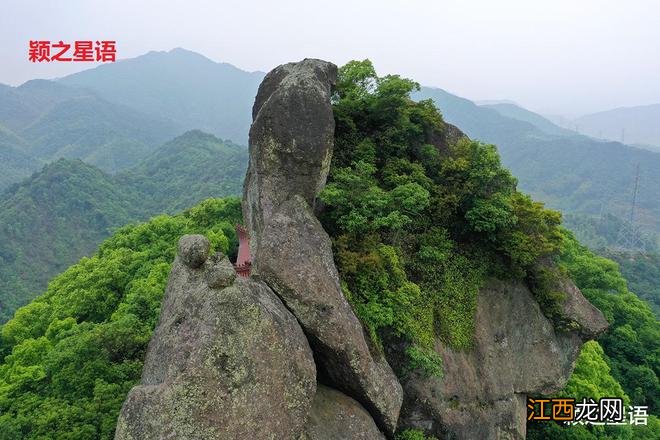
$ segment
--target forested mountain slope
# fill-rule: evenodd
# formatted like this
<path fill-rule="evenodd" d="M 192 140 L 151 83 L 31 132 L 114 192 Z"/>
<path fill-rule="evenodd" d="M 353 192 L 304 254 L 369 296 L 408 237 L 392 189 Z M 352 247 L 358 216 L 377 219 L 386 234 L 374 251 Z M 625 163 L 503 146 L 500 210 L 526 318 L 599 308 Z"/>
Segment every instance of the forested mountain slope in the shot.
<path fill-rule="evenodd" d="M 18 87 L 0 86 L 0 153 L 8 158 L 8 162 L 0 164 L 0 190 L 24 177 L 47 162 L 62 158 L 77 158 L 110 172 L 126 169 L 180 131 L 179 125 L 161 118 L 148 115 L 127 107 L 104 100 L 91 92 L 44 80 L 32 80 Z"/>
<path fill-rule="evenodd" d="M 660 253 L 656 252 L 642 253 L 617 250 L 609 250 L 603 252 L 605 256 L 617 262 L 630 290 L 635 293 L 643 300 L 647 302 L 655 313 L 656 319 L 660 319 Z"/>
<path fill-rule="evenodd" d="M 239 193 L 247 164 L 246 149 L 195 130 L 180 136 L 166 144 L 125 173 L 113 176 L 78 160 L 58 160 L 19 184 L 12 186 L 0 198 L 0 323 L 6 321 L 16 309 L 43 291 L 48 280 L 83 256 L 88 255 L 116 228 L 164 212 L 174 212 L 191 206 L 212 195 L 231 195 Z"/>
<path fill-rule="evenodd" d="M 31 146 L 29 151 L 32 156 L 48 161 L 60 158 L 78 158 L 109 172 L 114 172 L 128 168 L 176 133 L 176 126 L 140 113 L 129 108 L 109 103 L 92 95 L 67 100 L 57 103 L 50 112 L 45 113 L 21 131 L 21 135 Z"/>
<path fill-rule="evenodd" d="M 440 89 L 423 88 L 415 97 L 433 99 L 447 121 L 461 127 L 470 137 L 497 145 L 503 162 L 518 179 L 521 188 L 549 205 L 566 213 L 577 213 L 595 216 L 603 212 L 626 218 L 630 210 L 636 167 L 640 165 L 640 187 L 637 199 L 639 222 L 657 234 L 660 230 L 660 154 L 632 147 L 615 142 L 600 142 L 584 136 L 558 136 L 547 134 L 528 122 L 508 118 L 490 108 L 481 107 L 468 100 L 457 97 Z"/>
<path fill-rule="evenodd" d="M 341 290 L 366 329 L 375 352 L 389 348 L 387 355 L 403 384 L 435 384 L 453 369 L 457 394 L 472 381 L 490 384 L 466 356 L 489 318 L 495 330 L 509 329 L 519 316 L 512 314 L 493 322 L 490 312 L 475 317 L 481 289 L 496 278 L 506 287 L 499 292 L 504 300 L 524 292 L 535 302 L 521 313 L 536 312 L 549 340 L 559 335 L 576 331 L 561 313 L 562 292 L 554 291 L 555 276 L 569 275 L 589 299 L 601 309 L 611 326 L 598 343 L 590 342 L 578 358 L 575 373 L 561 394 L 576 397 L 623 397 L 627 403 L 650 405 L 650 414 L 658 414 L 658 325 L 647 306 L 629 292 L 615 264 L 592 254 L 559 226 L 559 216 L 516 190 L 515 179 L 500 163 L 495 147 L 454 137 L 431 103 L 416 103 L 407 98 L 415 83 L 395 76 L 377 77 L 370 63 L 356 61 L 339 70 L 340 95 L 333 108 L 337 131 L 328 184 L 320 196 L 325 205 L 319 217 L 332 243 L 334 255 L 341 282 Z M 9 438 L 72 437 L 78 439 L 112 439 L 119 409 L 129 389 L 139 380 L 147 346 L 160 312 L 160 303 L 179 236 L 190 233 L 206 234 L 215 250 L 231 253 L 235 247 L 234 224 L 242 220 L 239 199 L 209 200 L 176 216 L 159 216 L 146 223 L 122 228 L 106 241 L 92 258 L 84 258 L 54 279 L 44 294 L 21 309 L 0 330 L 0 432 Z M 550 423 L 541 428 L 538 438 L 593 440 L 611 434 L 620 440 L 653 439 L 658 427 L 657 418 L 650 417 L 648 427 L 561 427 Z M 516 351 L 529 342 L 526 334 L 500 339 L 493 333 L 486 342 L 516 356 L 518 365 L 537 365 Z M 456 410 L 477 413 L 503 401 L 487 401 L 477 392 L 469 406 L 448 394 L 448 404 L 434 406 L 435 413 Z M 432 429 L 407 424 L 399 439 L 429 439 L 440 434 L 438 423 Z M 225 365 L 234 386 L 252 385 L 222 352 L 218 361 Z M 186 135 L 204 160 L 212 139 L 196 131 Z M 216 316 L 187 316 L 183 312 L 172 324 L 190 331 L 200 319 L 218 320 Z M 510 426 L 512 417 L 496 409 L 486 420 L 496 426 Z M 497 356 L 491 378 L 528 375 L 511 368 L 504 372 Z M 455 350 L 454 364 L 446 363 L 436 350 Z M 479 377 L 463 382 L 467 365 Z M 152 171 L 151 178 L 171 179 L 172 174 Z M 174 142 L 163 149 L 176 157 L 179 150 Z M 415 399 L 413 410 L 425 408 L 422 399 Z M 552 266 L 538 265 L 540 259 L 554 259 Z M 464 429 L 480 428 L 471 418 Z M 299 215 L 283 208 L 276 214 Z M 420 386 L 412 390 L 423 394 L 429 387 Z M 563 270 L 548 273 L 556 262 Z M 321 228 L 310 208 L 313 226 Z M 528 374 L 547 378 L 542 370 Z M 486 295 L 499 293 L 485 288 Z"/>
<path fill-rule="evenodd" d="M 142 203 L 149 212 L 175 212 L 191 206 L 206 198 L 221 195 L 240 194 L 248 160 L 246 148 L 228 141 L 222 141 L 214 136 L 197 130 L 186 133 L 165 144 L 128 171 L 117 176 L 117 180 L 124 186 L 133 189 L 146 196 Z"/>
<path fill-rule="evenodd" d="M 98 169 L 77 160 L 67 160 L 61 159 L 47 166 L 27 180 L 13 187 L 0 199 L 0 323 L 9 318 L 17 307 L 22 305 L 42 291 L 48 280 L 82 256 L 91 253 L 102 239 L 106 237 L 114 227 L 127 223 L 138 215 L 139 205 L 136 198 L 132 197 L 109 176 Z"/>
<path fill-rule="evenodd" d="M 26 142 L 8 129 L 0 124 L 0 192 L 11 184 L 19 181 L 40 166 L 40 162 L 27 153 L 28 146 Z"/>

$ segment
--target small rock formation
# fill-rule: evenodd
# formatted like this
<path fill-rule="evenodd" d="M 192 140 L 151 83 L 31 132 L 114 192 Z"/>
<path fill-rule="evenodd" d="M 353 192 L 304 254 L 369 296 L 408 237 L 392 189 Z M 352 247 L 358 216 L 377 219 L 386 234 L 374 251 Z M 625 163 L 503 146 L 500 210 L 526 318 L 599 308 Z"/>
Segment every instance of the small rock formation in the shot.
<path fill-rule="evenodd" d="M 381 429 L 390 434 L 395 430 L 402 398 L 402 389 L 385 359 L 375 359 L 368 347 L 362 327 L 342 293 L 333 257 L 330 239 L 313 213 L 315 198 L 325 184 L 333 149 L 334 121 L 330 99 L 336 75 L 336 66 L 323 61 L 307 59 L 301 62 L 282 65 L 268 74 L 259 88 L 253 111 L 254 120 L 250 132 L 250 161 L 245 184 L 243 213 L 250 232 L 251 246 L 254 250 L 253 273 L 272 288 L 296 317 L 309 337 L 318 365 L 335 386 L 357 400 L 368 409 Z"/>
<path fill-rule="evenodd" d="M 560 281 L 559 286 L 560 291 L 564 292 L 566 297 L 562 305 L 563 309 L 562 314 L 569 321 L 576 324 L 575 331 L 584 341 L 596 338 L 606 330 L 609 325 L 602 312 L 592 305 L 584 296 L 572 280 L 565 278 Z"/>
<path fill-rule="evenodd" d="M 178 254 L 185 265 L 195 269 L 200 267 L 207 260 L 210 249 L 210 243 L 204 236 L 198 235 L 186 235 L 179 240 L 178 247 Z"/>
<path fill-rule="evenodd" d="M 119 416 L 115 438 L 119 440 L 180 439 L 192 440 L 237 439 L 296 439 L 302 431 L 316 390 L 316 372 L 313 357 L 306 338 L 296 320 L 272 291 L 264 283 L 237 277 L 228 258 L 217 254 L 207 260 L 210 242 L 202 235 L 183 236 L 179 243 L 179 253 L 172 267 L 158 325 L 148 346 L 141 383 L 130 391 Z"/>
<path fill-rule="evenodd" d="M 354 400 L 342 393 L 322 385 L 319 385 L 314 399 L 307 423 L 300 440 L 385 440 L 383 434 L 379 431 L 370 415 Z"/>
<path fill-rule="evenodd" d="M 552 324 L 542 313 L 532 294 L 524 284 L 492 280 L 478 295 L 474 348 L 464 351 L 455 351 L 438 342 L 436 350 L 443 358 L 444 377 L 440 380 L 419 375 L 413 375 L 403 382 L 405 398 L 401 414 L 400 426 L 422 429 L 441 438 L 462 439 L 524 439 L 526 430 L 526 395 L 531 394 L 551 394 L 563 388 L 571 373 L 584 338 L 592 338 L 607 329 L 607 322 L 599 311 L 589 303 L 568 279 L 563 282 L 568 299 L 564 302 L 565 313 L 572 313 L 578 320 L 581 330 L 562 332 L 555 330 Z"/>

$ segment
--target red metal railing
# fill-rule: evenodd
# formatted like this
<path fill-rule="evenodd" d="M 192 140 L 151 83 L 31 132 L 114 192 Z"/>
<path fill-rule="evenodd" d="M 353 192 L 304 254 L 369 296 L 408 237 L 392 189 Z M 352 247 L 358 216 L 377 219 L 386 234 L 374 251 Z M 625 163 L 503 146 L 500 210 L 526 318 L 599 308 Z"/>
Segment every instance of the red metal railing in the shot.
<path fill-rule="evenodd" d="M 234 265 L 235 270 L 239 276 L 246 278 L 250 276 L 251 266 L 252 263 L 251 258 L 249 244 L 249 237 L 246 229 L 240 225 L 236 225 L 236 229 L 239 240 L 239 245 L 237 261 Z"/>

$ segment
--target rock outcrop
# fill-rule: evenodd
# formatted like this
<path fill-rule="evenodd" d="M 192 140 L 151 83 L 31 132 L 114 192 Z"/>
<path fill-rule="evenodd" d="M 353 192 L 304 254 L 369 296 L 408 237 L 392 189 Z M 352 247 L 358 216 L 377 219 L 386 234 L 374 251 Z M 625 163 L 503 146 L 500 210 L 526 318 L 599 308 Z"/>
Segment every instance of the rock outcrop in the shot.
<path fill-rule="evenodd" d="M 158 325 L 150 341 L 140 384 L 131 390 L 121 410 L 115 438 L 123 440 L 174 439 L 198 440 L 231 439 L 294 439 L 302 432 L 316 390 L 316 374 L 314 360 L 306 338 L 296 320 L 272 291 L 263 283 L 236 277 L 227 257 L 218 256 L 207 259 L 209 244 L 203 236 L 184 236 L 180 241 L 179 252 L 171 271 Z"/>
<path fill-rule="evenodd" d="M 330 100 L 337 73 L 336 65 L 322 61 L 308 59 L 276 68 L 265 77 L 255 100 L 250 138 L 250 161 L 244 188 L 243 214 L 250 237 L 252 278 L 237 277 L 229 260 L 221 254 L 210 255 L 209 240 L 199 235 L 182 236 L 166 289 L 160 320 L 149 345 L 140 384 L 132 389 L 122 407 L 116 431 L 117 440 L 186 439 L 380 440 L 392 437 L 396 429 L 417 428 L 443 439 L 521 439 L 525 438 L 526 395 L 553 393 L 565 385 L 584 339 L 595 337 L 608 327 L 604 318 L 568 279 L 559 286 L 567 295 L 563 310 L 571 331 L 558 331 L 543 314 L 531 292 L 521 281 L 491 281 L 478 295 L 474 344 L 469 350 L 456 351 L 438 342 L 435 347 L 444 362 L 444 378 L 436 379 L 415 372 L 403 375 L 403 388 L 384 357 L 371 351 L 362 326 L 343 295 L 330 240 L 314 213 L 317 195 L 325 185 L 333 149 L 334 119 Z M 441 151 L 465 135 L 449 124 L 446 133 L 437 134 L 434 145 Z M 388 359 L 397 367 L 405 349 L 405 341 L 385 345 Z"/>
<path fill-rule="evenodd" d="M 319 384 L 305 429 L 300 440 L 385 440 L 383 434 L 379 431 L 369 413 L 362 408 L 359 403 L 338 391 Z"/>
<path fill-rule="evenodd" d="M 317 193 L 324 187 L 329 170 L 334 140 L 334 118 L 330 101 L 332 90 L 336 82 L 337 68 L 334 64 L 314 59 L 306 59 L 300 62 L 282 65 L 267 74 L 259 88 L 253 108 L 253 121 L 249 135 L 250 152 L 248 169 L 244 185 L 244 220 L 250 232 L 251 246 L 254 256 L 265 221 L 270 218 L 277 207 L 294 194 L 299 194 L 313 207 Z"/>
<path fill-rule="evenodd" d="M 383 430 L 392 433 L 396 427 L 402 396 L 401 388 L 396 377 L 385 359 L 373 357 L 369 349 L 361 325 L 341 291 L 338 273 L 334 264 L 330 239 L 304 199 L 296 195 L 282 204 L 269 220 L 262 234 L 258 251 L 255 260 L 255 271 L 280 297 L 297 318 L 308 336 L 319 368 L 333 385 L 361 402 L 372 414 Z"/>
<path fill-rule="evenodd" d="M 333 257 L 330 239 L 313 213 L 314 200 L 325 184 L 333 149 L 334 121 L 330 99 L 337 66 L 318 60 L 305 60 L 278 67 L 267 75 L 259 89 L 253 111 L 254 120 L 250 132 L 250 160 L 244 190 L 244 217 L 247 223 L 254 252 L 253 273 L 272 288 L 297 318 L 310 340 L 319 367 L 335 386 L 360 402 L 370 412 L 381 429 L 390 434 L 395 430 L 402 398 L 402 391 L 397 379 L 385 359 L 375 359 L 368 347 L 362 327 L 342 293 Z"/>
<path fill-rule="evenodd" d="M 444 377 L 440 380 L 414 374 L 403 383 L 405 396 L 400 425 L 422 429 L 441 438 L 458 439 L 524 439 L 526 426 L 526 396 L 530 394 L 549 394 L 560 390 L 569 378 L 584 338 L 597 336 L 607 328 L 607 323 L 601 313 L 590 304 L 570 281 L 566 280 L 562 283 L 566 288 L 567 299 L 564 304 L 565 311 L 578 319 L 581 330 L 566 332 L 557 331 L 541 311 L 531 292 L 521 283 L 493 281 L 481 290 L 478 299 L 474 347 L 465 351 L 456 351 L 438 343 L 435 349 L 443 358 Z"/>

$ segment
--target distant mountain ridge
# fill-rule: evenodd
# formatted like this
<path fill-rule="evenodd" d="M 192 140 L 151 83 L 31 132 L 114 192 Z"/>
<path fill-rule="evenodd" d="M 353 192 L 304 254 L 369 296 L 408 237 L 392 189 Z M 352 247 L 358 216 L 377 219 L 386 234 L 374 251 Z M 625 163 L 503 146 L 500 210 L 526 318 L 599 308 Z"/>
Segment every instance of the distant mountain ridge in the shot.
<path fill-rule="evenodd" d="M 26 303 L 44 290 L 49 279 L 84 256 L 92 253 L 101 241 L 110 235 L 115 228 L 161 213 L 171 213 L 192 206 L 209 197 L 239 194 L 247 165 L 247 152 L 245 148 L 216 138 L 200 131 L 190 131 L 167 143 L 127 171 L 113 176 L 79 160 L 61 159 L 47 165 L 41 170 L 19 184 L 15 184 L 0 196 L 0 324 L 7 320 L 16 308 Z"/>
<path fill-rule="evenodd" d="M 61 158 L 78 158 L 109 172 L 115 172 L 129 167 L 165 141 L 182 131 L 178 125 L 105 100 L 90 91 L 66 86 L 52 81 L 42 80 L 32 80 L 18 87 L 0 86 L 0 156 L 9 157 L 8 161 L 0 163 L 0 190 L 28 175 L 45 163 Z"/>
<path fill-rule="evenodd" d="M 197 53 L 179 48 L 164 52 L 151 52 L 135 58 L 102 66 L 64 77 L 58 83 L 92 90 L 103 98 L 167 120 L 174 121 L 187 129 L 199 129 L 243 145 L 247 145 L 247 135 L 251 121 L 251 109 L 257 89 L 265 74 L 261 72 L 246 72 L 226 63 L 217 63 Z"/>
<path fill-rule="evenodd" d="M 602 139 L 621 140 L 629 144 L 650 145 L 660 149 L 660 103 L 644 106 L 622 107 L 586 115 L 574 120 L 575 124 L 579 127 L 580 132 Z"/>
<path fill-rule="evenodd" d="M 0 160 L 0 190 L 28 176 L 44 164 L 60 158 L 77 158 L 112 173 L 127 169 L 147 156 L 165 141 L 186 130 L 199 129 L 241 145 L 246 145 L 254 96 L 264 74 L 260 72 L 246 72 L 226 63 L 217 63 L 199 54 L 181 48 L 165 52 L 151 52 L 139 57 L 97 67 L 56 80 L 31 80 L 17 87 L 0 84 Z"/>
<path fill-rule="evenodd" d="M 477 104 L 481 107 L 494 109 L 495 110 L 502 115 L 510 118 L 530 123 L 540 130 L 548 134 L 563 136 L 571 136 L 576 134 L 576 133 L 564 128 L 558 126 L 542 116 L 526 109 L 514 103 L 491 103 L 489 104 Z"/>
<path fill-rule="evenodd" d="M 637 199 L 638 213 L 637 219 L 644 227 L 657 235 L 660 231 L 660 154 L 615 142 L 603 142 L 582 135 L 563 136 L 548 134 L 530 122 L 505 116 L 493 108 L 479 106 L 468 100 L 451 94 L 441 89 L 424 87 L 414 96 L 418 99 L 433 99 L 447 121 L 458 126 L 472 138 L 497 145 L 503 162 L 518 179 L 521 188 L 539 200 L 546 202 L 550 207 L 570 213 L 592 216 L 597 216 L 604 212 L 626 219 L 629 214 L 636 168 L 640 164 L 641 184 Z"/>

